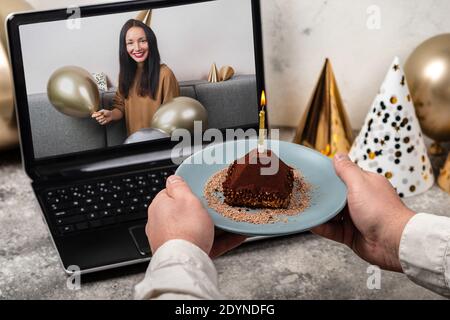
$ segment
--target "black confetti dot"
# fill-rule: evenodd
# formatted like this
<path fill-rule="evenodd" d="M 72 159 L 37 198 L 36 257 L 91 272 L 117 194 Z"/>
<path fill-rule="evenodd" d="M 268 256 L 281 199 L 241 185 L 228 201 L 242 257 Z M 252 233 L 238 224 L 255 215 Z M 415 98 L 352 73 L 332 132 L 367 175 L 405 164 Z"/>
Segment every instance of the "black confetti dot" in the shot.
<path fill-rule="evenodd" d="M 400 144 L 396 144 L 395 147 L 396 149 L 400 149 L 401 145 L 400 147 Z"/>
<path fill-rule="evenodd" d="M 368 149 L 366 151 L 368 155 L 371 151 L 371 149 Z"/>
<path fill-rule="evenodd" d="M 385 141 L 389 141 L 390 138 L 387 134 L 384 139 Z"/>
<path fill-rule="evenodd" d="M 373 113 L 376 113 L 376 108 L 374 108 L 373 111 Z"/>
<path fill-rule="evenodd" d="M 363 160 L 367 160 L 367 155 L 363 155 Z"/>
<path fill-rule="evenodd" d="M 377 171 L 377 173 L 381 174 L 383 171 L 381 168 L 378 168 Z"/>
<path fill-rule="evenodd" d="M 403 193 L 399 193 L 399 197 L 403 198 L 404 196 L 404 194 Z"/>
<path fill-rule="evenodd" d="M 378 143 L 379 142 L 378 138 L 375 138 L 374 141 L 374 143 Z"/>
<path fill-rule="evenodd" d="M 397 110 L 400 111 L 402 110 L 402 106 L 400 104 L 398 107 L 397 105 Z"/>
<path fill-rule="evenodd" d="M 392 127 L 396 127 L 397 125 L 397 123 L 396 122 L 392 122 L 391 125 Z"/>
<path fill-rule="evenodd" d="M 367 138 L 368 137 L 368 133 L 366 132 L 365 134 L 365 138 Z"/>
<path fill-rule="evenodd" d="M 409 131 L 411 131 L 411 126 L 409 124 L 407 127 L 408 132 Z"/>
<path fill-rule="evenodd" d="M 394 139 L 397 143 L 398 141 L 399 143 L 400 139 L 399 137 L 395 137 Z"/>
<path fill-rule="evenodd" d="M 422 168 L 423 171 L 427 170 L 426 169 L 425 165 L 423 165 Z"/>
<path fill-rule="evenodd" d="M 396 121 L 400 121 L 401 119 L 401 117 L 400 116 L 396 116 L 395 120 L 396 118 Z"/>
<path fill-rule="evenodd" d="M 399 159 L 395 159 L 394 163 L 397 164 L 401 163 L 400 162 L 400 160 Z"/>
<path fill-rule="evenodd" d="M 367 140 L 364 140 L 363 143 L 365 146 L 367 144 Z"/>
<path fill-rule="evenodd" d="M 385 118 L 381 121 L 383 121 L 383 123 L 387 123 L 388 120 Z"/>

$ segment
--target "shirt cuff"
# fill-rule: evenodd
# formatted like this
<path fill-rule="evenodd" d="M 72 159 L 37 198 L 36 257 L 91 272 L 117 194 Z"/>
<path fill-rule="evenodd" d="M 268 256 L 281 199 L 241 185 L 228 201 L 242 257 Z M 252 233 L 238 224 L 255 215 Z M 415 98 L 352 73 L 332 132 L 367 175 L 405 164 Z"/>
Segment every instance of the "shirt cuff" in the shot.
<path fill-rule="evenodd" d="M 418 213 L 409 220 L 402 234 L 399 251 L 399 256 L 401 265 L 404 272 L 412 281 L 435 292 L 446 296 L 450 296 L 450 218 L 423 213 Z"/>
<path fill-rule="evenodd" d="M 188 298 L 197 299 L 223 299 L 218 290 L 217 272 L 212 261 L 206 253 L 198 247 L 187 241 L 179 239 L 175 239 L 166 242 L 156 251 L 152 258 L 144 278 L 135 288 L 135 299 L 175 299 L 180 298 L 184 299 Z"/>

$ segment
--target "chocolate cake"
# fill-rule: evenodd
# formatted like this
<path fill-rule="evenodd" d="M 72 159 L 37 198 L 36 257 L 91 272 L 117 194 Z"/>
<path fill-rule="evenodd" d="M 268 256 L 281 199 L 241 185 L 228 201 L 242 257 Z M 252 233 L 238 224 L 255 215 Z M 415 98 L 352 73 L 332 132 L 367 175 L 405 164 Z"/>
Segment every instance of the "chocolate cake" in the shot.
<path fill-rule="evenodd" d="M 287 165 L 270 150 L 259 154 L 256 148 L 247 154 L 242 158 L 235 161 L 228 169 L 226 178 L 223 184 L 223 191 L 225 203 L 232 206 L 238 206 L 254 208 L 272 208 L 276 209 L 288 207 L 292 192 L 294 176 L 292 168 Z M 261 175 L 261 168 L 270 168 L 273 161 L 278 161 L 278 169 L 274 175 Z"/>

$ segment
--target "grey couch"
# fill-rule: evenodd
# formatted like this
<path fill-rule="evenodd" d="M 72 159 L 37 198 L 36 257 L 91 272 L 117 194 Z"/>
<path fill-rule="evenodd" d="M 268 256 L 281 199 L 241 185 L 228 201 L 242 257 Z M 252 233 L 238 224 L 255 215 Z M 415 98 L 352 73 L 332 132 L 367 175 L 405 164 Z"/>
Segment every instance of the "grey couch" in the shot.
<path fill-rule="evenodd" d="M 124 120 L 101 126 L 91 118 L 84 119 L 72 118 L 60 113 L 52 106 L 47 97 L 46 93 L 28 95 L 28 100 L 35 157 L 40 158 L 95 149 L 123 144 L 127 137 Z M 201 102 L 208 112 L 209 128 L 224 128 L 244 125 L 258 122 L 257 105 L 256 80 L 255 75 L 244 75 L 234 77 L 227 81 L 216 83 L 210 83 L 206 81 L 194 81 L 180 82 L 180 95 L 194 98 Z M 101 108 L 111 108 L 115 90 L 101 92 Z"/>

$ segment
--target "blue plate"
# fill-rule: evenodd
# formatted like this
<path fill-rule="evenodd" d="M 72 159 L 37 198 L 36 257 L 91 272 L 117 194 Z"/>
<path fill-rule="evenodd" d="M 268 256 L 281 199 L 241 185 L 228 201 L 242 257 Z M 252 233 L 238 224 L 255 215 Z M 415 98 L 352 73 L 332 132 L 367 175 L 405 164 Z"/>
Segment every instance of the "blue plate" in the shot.
<path fill-rule="evenodd" d="M 322 224 L 336 216 L 346 204 L 347 188 L 341 180 L 335 173 L 331 160 L 318 152 L 303 146 L 287 142 L 272 140 L 267 140 L 267 146 L 278 155 L 280 159 L 292 167 L 298 169 L 312 186 L 310 207 L 295 216 L 286 216 L 287 220 L 268 224 L 254 224 L 243 222 L 238 222 L 225 217 L 209 207 L 203 193 L 206 182 L 214 174 L 226 167 L 236 159 L 241 157 L 257 146 L 257 140 L 238 140 L 209 146 L 186 159 L 177 169 L 176 174 L 184 178 L 193 191 L 201 200 L 218 228 L 235 233 L 250 236 L 270 236 L 291 234 L 301 232 Z M 214 163 L 214 156 L 226 155 L 227 160 Z"/>

